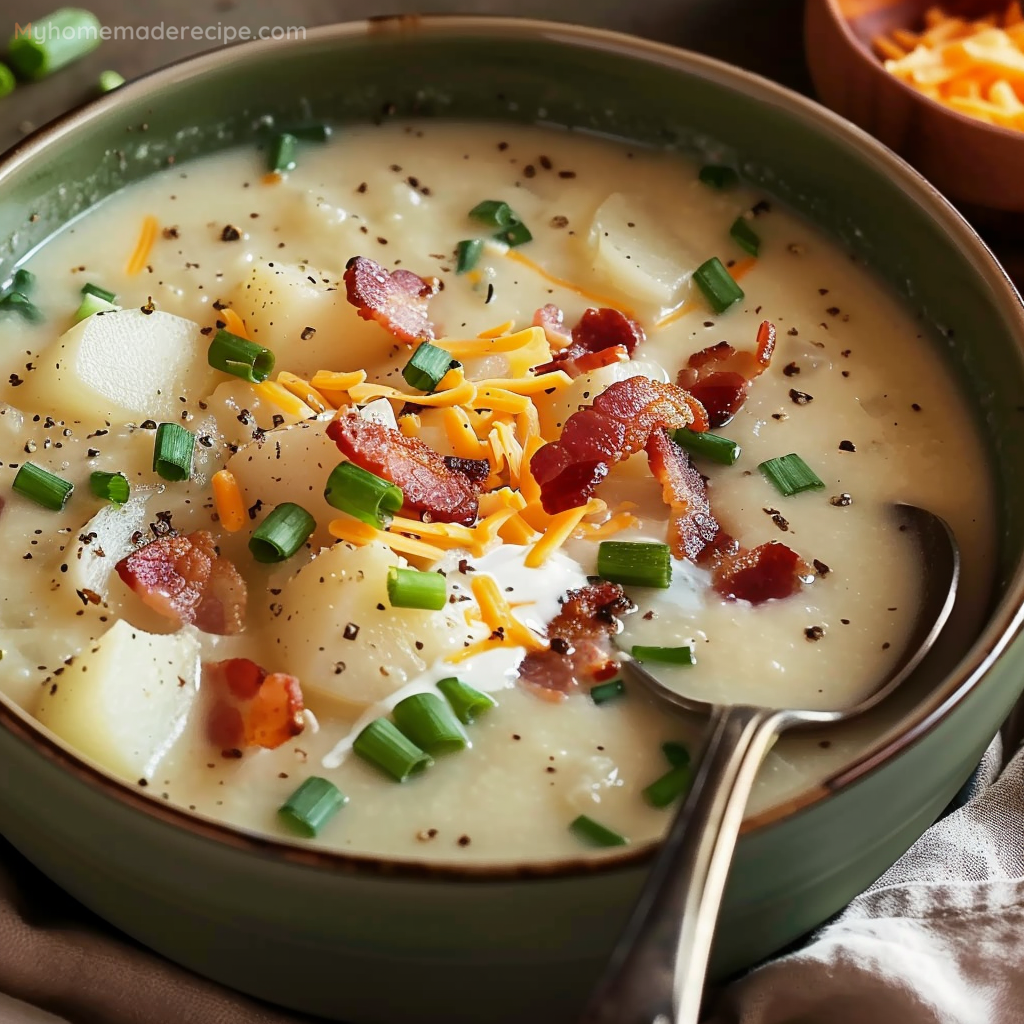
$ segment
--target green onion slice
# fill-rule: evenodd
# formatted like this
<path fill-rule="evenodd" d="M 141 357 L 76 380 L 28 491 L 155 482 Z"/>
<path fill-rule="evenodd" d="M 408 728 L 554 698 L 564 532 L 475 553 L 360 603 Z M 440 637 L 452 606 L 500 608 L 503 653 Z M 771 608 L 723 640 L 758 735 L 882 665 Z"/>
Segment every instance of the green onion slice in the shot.
<path fill-rule="evenodd" d="M 634 645 L 631 652 L 633 657 L 640 662 L 652 662 L 690 667 L 697 663 L 691 646 L 666 647 Z"/>
<path fill-rule="evenodd" d="M 277 172 L 282 172 L 294 170 L 296 166 L 296 161 L 295 157 L 298 146 L 298 138 L 293 134 L 286 131 L 274 137 L 271 142 L 268 154 L 268 166 L 270 171 Z"/>
<path fill-rule="evenodd" d="M 420 748 L 432 756 L 437 756 L 462 750 L 467 746 L 467 740 L 452 709 L 437 694 L 426 692 L 408 697 L 398 703 L 393 710 L 394 721 L 399 730 Z"/>
<path fill-rule="evenodd" d="M 489 227 L 497 229 L 507 229 L 521 222 L 518 216 L 504 201 L 486 200 L 479 203 L 469 211 L 469 217 L 476 220 Z"/>
<path fill-rule="evenodd" d="M 293 556 L 311 536 L 316 527 L 316 520 L 303 507 L 290 502 L 285 502 L 276 506 L 254 532 L 249 542 L 249 549 L 256 561 L 267 564 L 281 562 Z"/>
<path fill-rule="evenodd" d="M 733 187 L 739 183 L 739 177 L 736 171 L 731 167 L 722 165 L 706 165 L 699 170 L 699 180 L 704 184 L 712 188 L 722 190 Z"/>
<path fill-rule="evenodd" d="M 570 823 L 569 828 L 579 839 L 592 846 L 608 848 L 627 845 L 629 841 L 626 837 L 604 826 L 585 815 L 581 815 Z"/>
<path fill-rule="evenodd" d="M 367 726 L 354 741 L 353 748 L 355 753 L 399 782 L 403 782 L 412 775 L 421 772 L 433 764 L 433 759 L 424 751 L 418 747 L 387 718 L 378 718 Z"/>
<path fill-rule="evenodd" d="M 325 142 L 332 136 L 332 130 L 329 125 L 322 123 L 308 125 L 297 127 L 289 127 L 285 133 L 303 141 Z"/>
<path fill-rule="evenodd" d="M 456 363 L 447 351 L 428 342 L 423 342 L 417 347 L 412 356 L 403 368 L 402 373 L 404 379 L 412 387 L 425 392 L 433 391 L 441 380 Z"/>
<path fill-rule="evenodd" d="M 480 239 L 469 239 L 458 242 L 456 249 L 457 260 L 456 265 L 456 274 L 462 274 L 468 272 L 476 266 L 483 251 L 484 242 Z"/>
<path fill-rule="evenodd" d="M 31 463 L 24 463 L 17 472 L 12 485 L 15 492 L 43 507 L 53 511 L 62 511 L 75 485 Z"/>
<path fill-rule="evenodd" d="M 0 98 L 7 96 L 15 90 L 16 86 L 16 79 L 12 70 L 5 64 L 0 61 Z"/>
<path fill-rule="evenodd" d="M 114 303 L 116 299 L 116 293 L 112 292 L 93 283 L 87 282 L 81 289 L 81 295 L 91 295 L 101 299 L 108 303 Z"/>
<path fill-rule="evenodd" d="M 532 240 L 533 236 L 525 224 L 518 222 L 496 233 L 494 237 L 511 247 L 515 247 L 526 243 Z"/>
<path fill-rule="evenodd" d="M 97 86 L 98 90 L 101 94 L 105 94 L 116 89 L 125 84 L 125 79 L 118 71 L 109 69 L 100 73 L 97 82 Z"/>
<path fill-rule="evenodd" d="M 43 322 L 44 317 L 41 311 L 24 293 L 17 291 L 10 291 L 0 299 L 0 311 L 18 313 L 26 320 L 33 323 Z"/>
<path fill-rule="evenodd" d="M 210 343 L 208 354 L 208 364 L 214 368 L 252 383 L 261 383 L 267 379 L 275 367 L 275 356 L 271 351 L 246 339 L 236 336 L 221 328 Z"/>
<path fill-rule="evenodd" d="M 667 741 L 662 744 L 661 749 L 668 763 L 673 767 L 682 767 L 690 764 L 690 754 L 688 748 L 684 745 L 675 741 Z"/>
<path fill-rule="evenodd" d="M 101 24 L 93 13 L 79 8 L 61 7 L 43 19 L 32 20 L 30 30 L 15 34 L 8 44 L 8 60 L 16 72 L 28 79 L 40 79 L 79 59 L 96 47 L 101 42 Z"/>
<path fill-rule="evenodd" d="M 320 777 L 313 776 L 306 779 L 291 795 L 278 811 L 279 818 L 291 829 L 308 838 L 316 837 L 324 826 L 348 801 L 348 797 L 344 794 L 330 781 Z"/>
<path fill-rule="evenodd" d="M 621 584 L 665 589 L 669 587 L 672 575 L 671 557 L 668 545 L 656 543 L 602 541 L 598 548 L 597 573 L 603 579 Z"/>
<path fill-rule="evenodd" d="M 401 509 L 404 503 L 404 496 L 401 488 L 350 462 L 337 465 L 328 478 L 324 496 L 329 504 L 370 525 L 383 529 Z"/>
<path fill-rule="evenodd" d="M 730 227 L 730 235 L 737 244 L 752 256 L 758 257 L 761 241 L 759 235 L 754 231 L 745 217 L 741 216 Z"/>
<path fill-rule="evenodd" d="M 692 767 L 687 763 L 671 768 L 667 773 L 645 788 L 643 794 L 646 800 L 654 807 L 661 808 L 669 806 L 689 790 L 692 780 Z"/>
<path fill-rule="evenodd" d="M 768 460 L 760 464 L 758 468 L 783 496 L 790 496 L 812 489 L 819 490 L 824 488 L 825 484 L 798 454 L 792 453 L 784 456 Z"/>
<path fill-rule="evenodd" d="M 90 475 L 90 490 L 96 496 L 117 505 L 124 505 L 130 497 L 130 485 L 124 474 L 96 471 Z"/>
<path fill-rule="evenodd" d="M 445 697 L 459 721 L 464 724 L 472 724 L 479 715 L 497 706 L 497 702 L 490 696 L 473 688 L 453 676 L 437 682 L 437 688 Z"/>
<path fill-rule="evenodd" d="M 602 705 L 616 700 L 625 695 L 625 688 L 624 683 L 620 680 L 614 680 L 609 682 L 603 683 L 592 687 L 589 692 L 593 703 L 597 705 Z"/>
<path fill-rule="evenodd" d="M 26 295 L 33 289 L 36 281 L 36 275 L 25 268 L 18 268 L 14 273 L 12 279 L 11 290 L 19 292 Z"/>
<path fill-rule="evenodd" d="M 436 572 L 394 567 L 388 569 L 387 586 L 388 597 L 392 606 L 428 610 L 441 610 L 447 603 L 446 578 Z"/>
<path fill-rule="evenodd" d="M 723 465 L 733 465 L 738 459 L 742 451 L 741 446 L 731 439 L 708 432 L 697 432 L 685 427 L 670 432 L 673 440 L 679 445 L 695 456 L 705 458 Z"/>
<path fill-rule="evenodd" d="M 99 312 L 110 312 L 119 311 L 120 307 L 92 293 L 88 293 L 83 295 L 80 305 L 76 311 L 73 318 L 74 323 L 78 323 Z"/>
<path fill-rule="evenodd" d="M 191 478 L 195 443 L 195 435 L 184 427 L 172 422 L 164 422 L 158 426 L 155 438 L 153 468 L 162 478 L 174 482 L 186 481 Z"/>
<path fill-rule="evenodd" d="M 693 278 L 715 313 L 720 314 L 744 297 L 744 293 L 725 267 L 717 257 L 712 257 L 694 271 Z"/>

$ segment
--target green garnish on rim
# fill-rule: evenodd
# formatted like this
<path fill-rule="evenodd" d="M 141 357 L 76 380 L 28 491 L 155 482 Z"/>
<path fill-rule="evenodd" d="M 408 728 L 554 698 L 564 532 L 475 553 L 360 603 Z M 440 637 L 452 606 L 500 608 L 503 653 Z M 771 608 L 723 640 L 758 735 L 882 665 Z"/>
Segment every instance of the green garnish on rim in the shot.
<path fill-rule="evenodd" d="M 120 73 L 115 70 L 108 69 L 100 73 L 97 82 L 97 89 L 101 94 L 105 94 L 114 90 L 125 84 L 125 79 Z"/>
<path fill-rule="evenodd" d="M 458 364 L 447 351 L 428 342 L 423 342 L 417 347 L 412 356 L 403 368 L 402 373 L 404 380 L 412 387 L 425 392 L 433 391 L 448 372 Z"/>
<path fill-rule="evenodd" d="M 395 706 L 392 713 L 395 725 L 406 737 L 431 756 L 437 756 L 466 749 L 467 740 L 454 713 L 448 704 L 434 693 L 426 692 L 405 698 Z"/>
<path fill-rule="evenodd" d="M 86 10 L 72 7 L 62 7 L 46 17 L 31 22 L 31 29 L 14 35 L 8 44 L 8 61 L 22 77 L 35 80 L 40 79 L 79 59 L 99 45 L 101 38 L 101 24 L 94 14 Z"/>
<path fill-rule="evenodd" d="M 487 694 L 479 691 L 454 677 L 449 677 L 438 682 L 436 686 L 448 702 L 459 721 L 463 724 L 472 724 L 479 715 L 497 706 L 497 702 Z"/>
<path fill-rule="evenodd" d="M 367 726 L 355 739 L 352 749 L 358 755 L 399 782 L 403 782 L 412 775 L 420 773 L 433 764 L 433 759 L 407 737 L 387 718 L 378 718 Z"/>
<path fill-rule="evenodd" d="M 191 479 L 195 444 L 195 434 L 176 423 L 164 422 L 157 427 L 154 448 L 153 469 L 164 479 L 174 482 L 180 482 Z"/>
<path fill-rule="evenodd" d="M 283 132 L 272 138 L 268 151 L 268 169 L 272 172 L 281 173 L 292 170 L 297 166 L 296 155 L 298 144 L 298 139 L 293 133 Z"/>
<path fill-rule="evenodd" d="M 570 823 L 569 828 L 577 837 L 589 845 L 608 848 L 627 845 L 629 841 L 626 837 L 597 822 L 593 819 L 585 815 L 581 815 Z"/>
<path fill-rule="evenodd" d="M 607 581 L 621 584 L 665 589 L 670 586 L 672 575 L 671 557 L 668 545 L 657 543 L 602 541 L 599 546 L 597 561 L 597 574 Z"/>
<path fill-rule="evenodd" d="M 744 293 L 723 264 L 717 257 L 712 257 L 694 271 L 693 278 L 715 313 L 720 314 L 737 302 L 744 298 Z"/>
<path fill-rule="evenodd" d="M 402 568 L 392 566 L 388 571 L 387 584 L 388 599 L 393 607 L 410 608 L 435 611 L 443 608 L 447 602 L 446 578 L 437 572 Z"/>
<path fill-rule="evenodd" d="M 316 520 L 305 509 L 295 503 L 285 502 L 276 506 L 254 532 L 249 542 L 249 549 L 255 560 L 267 564 L 281 562 L 293 556 L 311 536 L 316 527 Z"/>
<path fill-rule="evenodd" d="M 278 811 L 279 818 L 292 830 L 308 838 L 316 837 L 322 829 L 348 801 L 348 797 L 344 794 L 329 780 L 314 776 L 306 779 L 291 795 Z"/>
<path fill-rule="evenodd" d="M 389 524 L 393 516 L 400 511 L 404 503 L 404 496 L 401 488 L 350 462 L 346 462 L 338 465 L 329 475 L 324 494 L 326 501 L 334 507 L 370 525 L 383 529 Z"/>
<path fill-rule="evenodd" d="M 213 368 L 232 375 L 251 383 L 261 383 L 266 380 L 272 372 L 276 361 L 273 352 L 257 344 L 233 334 L 221 328 L 213 338 L 208 349 L 208 363 Z"/>
<path fill-rule="evenodd" d="M 821 490 L 826 485 L 797 453 L 791 454 L 768 460 L 759 464 L 759 469 L 783 496 L 791 496 L 809 490 Z"/>
<path fill-rule="evenodd" d="M 699 170 L 698 178 L 704 184 L 719 191 L 736 186 L 739 182 L 739 175 L 732 167 L 721 165 L 705 165 Z"/>
<path fill-rule="evenodd" d="M 663 743 L 661 748 L 664 755 L 669 764 L 674 767 L 681 767 L 690 763 L 690 754 L 688 748 L 683 744 L 676 741 L 667 741 Z"/>
<path fill-rule="evenodd" d="M 24 463 L 19 469 L 11 486 L 15 492 L 43 507 L 53 511 L 62 511 L 74 488 L 74 484 L 31 463 Z"/>

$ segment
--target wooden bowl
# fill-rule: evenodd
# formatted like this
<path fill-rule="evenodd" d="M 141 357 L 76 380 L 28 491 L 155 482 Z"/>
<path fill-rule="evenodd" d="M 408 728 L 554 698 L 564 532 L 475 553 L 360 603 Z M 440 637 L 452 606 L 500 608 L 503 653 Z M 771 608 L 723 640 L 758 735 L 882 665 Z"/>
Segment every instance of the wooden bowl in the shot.
<path fill-rule="evenodd" d="M 1009 233 L 1020 233 L 1024 226 L 1024 133 L 978 121 L 925 96 L 885 70 L 871 46 L 872 39 L 897 27 L 916 28 L 934 0 L 808 0 L 805 11 L 806 52 L 811 75 L 820 100 L 837 112 L 862 127 L 905 158 L 978 223 Z M 952 13 L 980 17 L 1003 5 L 992 0 L 945 0 L 944 7 Z"/>

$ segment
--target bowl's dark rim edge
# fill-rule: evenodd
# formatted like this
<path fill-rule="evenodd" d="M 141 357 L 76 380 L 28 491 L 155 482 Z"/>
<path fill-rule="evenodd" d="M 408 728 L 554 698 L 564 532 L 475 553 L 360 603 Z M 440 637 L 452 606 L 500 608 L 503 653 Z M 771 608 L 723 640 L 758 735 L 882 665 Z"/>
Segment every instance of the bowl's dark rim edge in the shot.
<path fill-rule="evenodd" d="M 167 65 L 62 115 L 33 132 L 0 157 L 0 185 L 24 163 L 68 132 L 116 107 L 125 96 L 136 99 L 232 61 L 260 57 L 267 51 L 387 32 L 514 35 L 544 38 L 576 47 L 607 51 L 692 72 L 762 103 L 772 103 L 867 157 L 931 214 L 971 258 L 1008 323 L 1016 321 L 1018 347 L 1024 357 L 1024 306 L 1008 275 L 969 224 L 935 188 L 903 160 L 864 131 L 823 106 L 765 78 L 704 55 L 622 33 L 566 23 L 498 16 L 439 15 L 383 17 L 310 28 L 303 39 L 249 41 L 209 51 Z M 215 821 L 151 798 L 65 748 L 50 732 L 0 693 L 0 724 L 80 779 L 164 824 L 184 829 L 206 840 L 307 868 L 383 877 L 444 879 L 493 883 L 592 875 L 634 869 L 650 860 L 659 844 L 656 839 L 616 854 L 520 865 L 437 863 L 356 855 L 305 846 Z M 777 824 L 863 778 L 928 734 L 966 697 L 1024 628 L 1024 565 L 1018 566 L 1003 598 L 965 658 L 935 694 L 903 722 L 903 728 L 860 756 L 856 761 L 800 795 L 744 821 L 743 835 Z"/>

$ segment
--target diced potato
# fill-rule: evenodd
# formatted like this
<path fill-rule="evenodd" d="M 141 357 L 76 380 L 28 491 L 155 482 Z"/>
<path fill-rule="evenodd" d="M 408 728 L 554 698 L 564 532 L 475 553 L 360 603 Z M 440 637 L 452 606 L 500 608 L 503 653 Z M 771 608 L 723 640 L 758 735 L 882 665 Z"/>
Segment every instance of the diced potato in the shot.
<path fill-rule="evenodd" d="M 58 411 L 62 418 L 92 423 L 101 421 L 122 422 L 134 419 L 177 420 L 183 407 L 181 396 L 192 402 L 210 391 L 215 372 L 207 364 L 208 343 L 195 322 L 157 310 L 147 315 L 136 308 L 91 316 L 70 329 L 40 355 L 39 367 L 26 380 L 33 406 Z"/>
<path fill-rule="evenodd" d="M 182 734 L 199 690 L 200 650 L 197 641 L 187 633 L 151 635 L 119 620 L 110 630 L 84 650 L 44 692 L 35 711 L 36 717 L 69 745 L 117 775 L 128 780 L 150 779 Z"/>
<path fill-rule="evenodd" d="M 385 583 L 390 566 L 405 566 L 405 561 L 377 542 L 358 549 L 342 542 L 324 550 L 290 580 L 279 597 L 270 622 L 275 652 L 274 662 L 299 678 L 304 688 L 360 706 L 372 704 L 401 687 L 435 661 L 488 633 L 483 625 L 468 626 L 460 605 L 447 605 L 440 612 L 391 608 Z"/>

